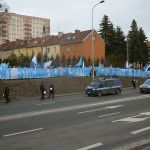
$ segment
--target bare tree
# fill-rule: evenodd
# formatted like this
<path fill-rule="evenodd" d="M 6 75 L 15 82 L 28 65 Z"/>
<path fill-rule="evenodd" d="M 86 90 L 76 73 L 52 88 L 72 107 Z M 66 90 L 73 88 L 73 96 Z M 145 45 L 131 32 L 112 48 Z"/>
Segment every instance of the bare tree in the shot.
<path fill-rule="evenodd" d="M 6 37 L 6 14 L 7 14 L 9 10 L 9 6 L 2 0 L 0 0 L 0 43 L 2 43 L 3 36 L 4 37 Z"/>
<path fill-rule="evenodd" d="M 8 12 L 9 8 L 7 4 L 2 0 L 0 0 L 0 12 Z"/>

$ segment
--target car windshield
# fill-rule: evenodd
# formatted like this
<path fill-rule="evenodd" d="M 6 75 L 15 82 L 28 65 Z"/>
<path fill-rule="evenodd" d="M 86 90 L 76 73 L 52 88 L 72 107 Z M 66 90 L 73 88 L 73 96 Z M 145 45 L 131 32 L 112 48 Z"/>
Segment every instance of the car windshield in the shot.
<path fill-rule="evenodd" d="M 145 81 L 144 84 L 150 85 L 150 79 L 149 79 Z"/>
<path fill-rule="evenodd" d="M 90 86 L 99 86 L 100 85 L 100 81 L 96 80 L 95 80 L 91 82 Z"/>

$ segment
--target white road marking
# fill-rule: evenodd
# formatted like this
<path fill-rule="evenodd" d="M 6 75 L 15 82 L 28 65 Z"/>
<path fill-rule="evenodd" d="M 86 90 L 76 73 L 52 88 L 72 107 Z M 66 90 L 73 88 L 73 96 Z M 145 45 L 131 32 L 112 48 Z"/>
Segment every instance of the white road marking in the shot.
<path fill-rule="evenodd" d="M 95 143 L 97 144 L 89 145 L 89 146 L 78 149 L 76 150 L 87 150 L 98 147 L 104 145 L 101 143 Z"/>
<path fill-rule="evenodd" d="M 145 98 L 150 98 L 150 95 L 141 95 L 143 96 L 138 96 L 125 98 L 117 99 L 109 101 L 103 102 L 92 103 L 88 104 L 76 105 L 72 106 L 64 107 L 53 109 L 44 110 L 38 111 L 40 110 L 36 111 L 26 112 L 18 114 L 6 115 L 0 116 L 0 122 L 3 121 L 18 119 L 20 119 L 30 117 L 42 115 L 53 113 L 64 112 L 72 110 L 82 109 L 84 108 L 88 108 L 92 107 L 105 105 L 119 103 L 124 103 L 130 101 L 135 101 Z"/>
<path fill-rule="evenodd" d="M 44 102 L 46 103 L 41 103 L 35 105 L 41 106 L 39 105 L 44 105 L 55 104 L 55 102 Z"/>
<path fill-rule="evenodd" d="M 135 134 L 136 134 L 149 130 L 150 130 L 150 126 L 136 131 L 134 131 L 130 133 L 134 135 Z"/>
<path fill-rule="evenodd" d="M 112 113 L 99 116 L 97 117 L 102 118 L 103 117 L 115 115 L 121 113 L 119 112 L 115 112 L 117 113 Z"/>
<path fill-rule="evenodd" d="M 138 115 L 133 116 L 120 119 L 112 121 L 113 122 L 117 122 L 122 121 L 131 123 L 143 121 L 149 118 L 150 116 L 150 112 L 145 112 L 141 113 Z M 144 117 L 144 116 L 148 116 L 149 117 Z"/>
<path fill-rule="evenodd" d="M 125 105 L 118 105 L 114 106 L 109 106 L 105 108 L 113 109 L 118 108 L 123 106 Z"/>
<path fill-rule="evenodd" d="M 20 132 L 13 133 L 11 134 L 3 135 L 3 137 L 7 137 L 17 135 L 26 133 L 33 132 L 41 130 L 43 130 L 43 128 L 37 128 L 39 129 L 34 129 Z"/>
<path fill-rule="evenodd" d="M 78 112 L 78 114 L 82 114 L 87 113 L 98 111 L 108 109 L 113 109 L 124 106 L 122 105 L 118 105 L 114 106 L 109 106 L 104 108 L 96 109 L 89 110 L 80 112 Z"/>
<path fill-rule="evenodd" d="M 150 117 L 140 118 L 126 117 L 128 118 L 125 118 L 113 121 L 111 122 L 117 122 L 122 121 L 127 122 L 131 123 L 130 122 L 134 123 L 135 122 L 140 122 L 145 120 Z"/>
<path fill-rule="evenodd" d="M 150 116 L 150 112 L 144 112 L 139 114 L 144 115 Z"/>
<path fill-rule="evenodd" d="M 78 112 L 78 114 L 82 114 L 87 113 L 98 111 L 108 109 L 106 108 L 103 108 L 99 109 L 94 109 L 86 111 Z"/>

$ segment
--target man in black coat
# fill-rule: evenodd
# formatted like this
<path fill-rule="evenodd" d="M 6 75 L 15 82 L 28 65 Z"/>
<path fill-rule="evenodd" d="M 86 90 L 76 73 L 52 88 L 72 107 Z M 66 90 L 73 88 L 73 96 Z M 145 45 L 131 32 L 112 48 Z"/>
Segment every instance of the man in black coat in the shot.
<path fill-rule="evenodd" d="M 136 78 L 133 78 L 132 81 L 133 89 L 136 89 L 136 82 L 137 82 Z"/>
<path fill-rule="evenodd" d="M 10 101 L 9 96 L 10 90 L 8 85 L 5 89 L 3 97 L 4 96 L 6 100 L 6 103 L 9 103 Z"/>
<path fill-rule="evenodd" d="M 55 95 L 54 90 L 54 85 L 52 84 L 50 84 L 49 89 L 49 99 L 51 96 L 51 94 L 54 99 L 54 93 Z"/>
<path fill-rule="evenodd" d="M 41 96 L 41 100 L 45 100 L 45 97 L 44 96 L 46 93 L 45 87 L 43 82 L 42 81 L 40 86 Z"/>

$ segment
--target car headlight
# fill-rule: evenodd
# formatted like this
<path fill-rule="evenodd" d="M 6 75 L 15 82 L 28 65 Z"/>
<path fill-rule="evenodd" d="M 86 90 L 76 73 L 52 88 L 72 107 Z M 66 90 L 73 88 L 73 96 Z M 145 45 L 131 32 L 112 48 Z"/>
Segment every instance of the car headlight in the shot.
<path fill-rule="evenodd" d="M 97 89 L 92 89 L 94 91 Z"/>

